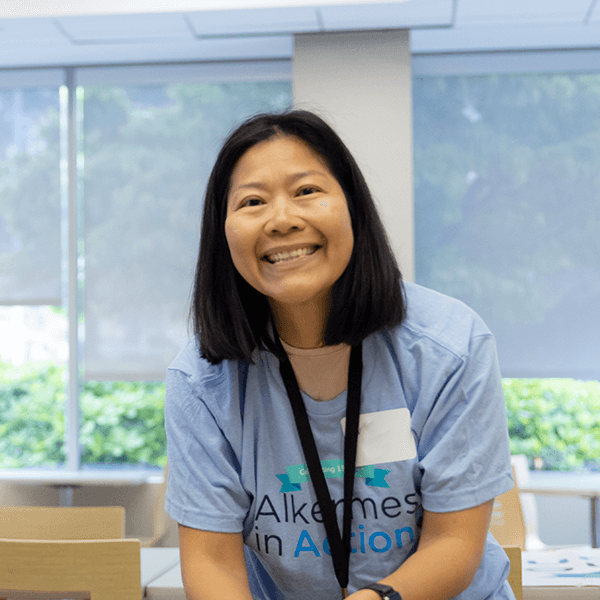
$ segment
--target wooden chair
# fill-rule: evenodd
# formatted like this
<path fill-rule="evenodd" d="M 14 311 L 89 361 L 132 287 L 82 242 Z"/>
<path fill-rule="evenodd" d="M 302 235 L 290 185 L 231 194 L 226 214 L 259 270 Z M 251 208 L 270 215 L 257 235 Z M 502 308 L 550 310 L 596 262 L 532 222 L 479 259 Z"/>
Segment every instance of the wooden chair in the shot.
<path fill-rule="evenodd" d="M 124 537 L 125 523 L 124 507 L 34 507 L 14 506 L 12 507 L 0 507 L 0 538 L 9 539 L 34 540 L 61 540 L 120 539 Z"/>
<path fill-rule="evenodd" d="M 517 600 L 523 600 L 522 571 L 522 550 L 517 546 L 508 546 L 503 548 L 510 561 L 510 570 L 508 578 L 509 583 Z"/>
<path fill-rule="evenodd" d="M 168 532 L 168 523 L 170 518 L 165 510 L 165 498 L 167 485 L 168 471 L 168 465 L 166 465 L 163 474 L 163 483 L 159 486 L 154 504 L 153 527 L 153 533 L 151 537 L 147 538 L 140 538 L 141 547 L 153 547 L 160 543 Z"/>
<path fill-rule="evenodd" d="M 524 520 L 518 487 L 515 483 L 515 487 L 495 498 L 489 530 L 501 546 L 518 546 L 521 550 L 525 550 L 526 537 Z"/>
<path fill-rule="evenodd" d="M 548 546 L 540 539 L 538 531 L 538 521 L 537 502 L 534 494 L 520 492 L 520 499 L 522 508 L 525 527 L 526 539 L 525 543 L 527 550 L 533 550 L 544 549 Z M 525 455 L 512 455 L 511 462 L 516 479 L 517 488 L 521 489 L 528 486 L 530 482 L 530 474 L 528 460 Z"/>
<path fill-rule="evenodd" d="M 94 600 L 142 600 L 140 557 L 140 545 L 138 540 L 81 540 L 57 541 L 0 539 L 0 596 L 13 599 L 45 596 L 53 598 L 90 598 Z"/>

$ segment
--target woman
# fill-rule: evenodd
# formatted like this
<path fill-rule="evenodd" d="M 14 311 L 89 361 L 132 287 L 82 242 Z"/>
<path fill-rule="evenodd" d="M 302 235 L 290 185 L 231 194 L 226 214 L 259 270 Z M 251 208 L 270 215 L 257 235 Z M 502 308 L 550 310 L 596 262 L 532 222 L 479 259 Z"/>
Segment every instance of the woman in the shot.
<path fill-rule="evenodd" d="M 353 600 L 496 599 L 514 598 L 507 583 L 508 559 L 487 531 L 494 497 L 513 487 L 504 403 L 493 338 L 481 320 L 462 303 L 402 280 L 365 180 L 342 140 L 318 117 L 303 110 L 279 115 L 258 115 L 230 134 L 217 159 L 207 187 L 192 310 L 196 337 L 171 365 L 167 377 L 166 422 L 170 468 L 166 509 L 179 524 L 182 573 L 187 599 L 333 600 L 347 595 Z"/>

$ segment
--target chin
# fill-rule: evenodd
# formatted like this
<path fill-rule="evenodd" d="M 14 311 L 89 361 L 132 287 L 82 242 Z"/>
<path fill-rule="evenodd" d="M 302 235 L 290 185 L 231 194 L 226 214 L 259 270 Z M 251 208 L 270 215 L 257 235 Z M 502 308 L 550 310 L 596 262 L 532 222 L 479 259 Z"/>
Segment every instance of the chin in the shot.
<path fill-rule="evenodd" d="M 329 293 L 316 292 L 305 292 L 303 293 L 296 290 L 288 294 L 282 293 L 268 297 L 270 304 L 273 306 L 281 308 L 308 305 L 318 305 L 329 300 L 330 290 Z"/>

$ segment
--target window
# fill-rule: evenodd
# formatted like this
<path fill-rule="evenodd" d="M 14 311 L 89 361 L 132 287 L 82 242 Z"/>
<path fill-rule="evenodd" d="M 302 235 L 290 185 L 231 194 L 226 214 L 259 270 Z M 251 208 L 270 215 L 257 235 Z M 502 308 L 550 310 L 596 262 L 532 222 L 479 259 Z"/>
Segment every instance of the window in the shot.
<path fill-rule="evenodd" d="M 162 413 L 165 369 L 187 339 L 187 314 L 193 278 L 204 188 L 221 140 L 234 124 L 257 111 L 287 108 L 292 99 L 289 61 L 263 63 L 81 68 L 53 72 L 60 81 L 53 87 L 19 88 L 20 78 L 36 79 L 28 71 L 10 72 L 12 87 L 0 87 L 0 126 L 12 133 L 1 155 L 0 220 L 0 302 L 5 305 L 0 317 L 0 467 L 127 465 L 164 465 L 166 450 Z M 14 339 L 27 338 L 29 350 L 16 354 Z M 57 450 L 51 454 L 43 449 L 50 433 Z M 42 444 L 33 443 L 35 431 Z"/>
<path fill-rule="evenodd" d="M 600 116 L 600 73 L 495 74 L 428 76 L 414 77 L 415 251 L 417 282 L 464 301 L 482 316 L 496 337 L 500 363 L 506 390 L 513 453 L 526 453 L 537 465 L 555 469 L 600 469 L 600 226 Z"/>
<path fill-rule="evenodd" d="M 60 156 L 61 134 L 61 101 L 59 89 L 64 77 L 60 71 L 28 71 L 21 77 L 11 77 L 0 89 L 0 466 L 15 467 L 31 464 L 56 465 L 64 460 L 64 373 L 68 355 L 66 314 L 62 307 L 61 250 L 62 237 Z"/>

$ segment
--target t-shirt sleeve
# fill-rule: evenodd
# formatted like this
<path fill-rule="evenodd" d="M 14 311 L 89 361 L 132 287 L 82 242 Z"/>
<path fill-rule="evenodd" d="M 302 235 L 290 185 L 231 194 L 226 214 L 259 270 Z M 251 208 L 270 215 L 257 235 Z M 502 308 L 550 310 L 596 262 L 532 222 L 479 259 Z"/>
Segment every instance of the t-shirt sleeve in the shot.
<path fill-rule="evenodd" d="M 412 420 L 418 424 L 417 448 L 422 476 L 421 489 L 423 508 L 433 512 L 447 512 L 466 509 L 483 503 L 513 487 L 505 403 L 493 335 L 488 333 L 475 336 L 470 340 L 468 353 L 464 356 L 454 356 L 452 361 L 446 358 L 447 370 L 440 369 L 440 363 L 431 362 L 431 373 L 424 373 L 422 394 L 427 396 L 419 401 Z"/>
<path fill-rule="evenodd" d="M 178 523 L 192 528 L 218 532 L 241 532 L 249 504 L 249 498 L 241 483 L 239 461 L 230 439 L 241 439 L 241 425 L 234 419 L 227 423 L 227 432 L 223 432 L 223 427 L 204 401 L 189 375 L 179 370 L 170 369 L 167 373 L 165 408 L 165 423 L 169 469 L 165 508 L 172 518 Z"/>

